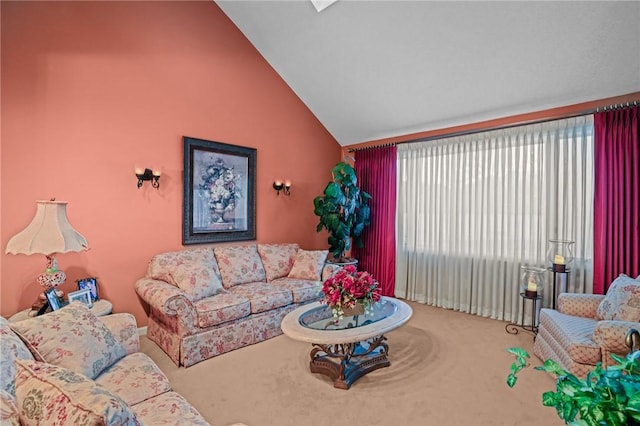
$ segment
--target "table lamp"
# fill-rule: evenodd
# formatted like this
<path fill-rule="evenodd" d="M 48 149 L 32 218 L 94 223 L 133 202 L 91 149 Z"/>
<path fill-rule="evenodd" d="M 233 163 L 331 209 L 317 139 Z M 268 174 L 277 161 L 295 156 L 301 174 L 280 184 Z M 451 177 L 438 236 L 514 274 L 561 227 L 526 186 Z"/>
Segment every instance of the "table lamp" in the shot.
<path fill-rule="evenodd" d="M 53 200 L 47 201 L 36 201 L 37 207 L 35 216 L 28 226 L 9 240 L 6 249 L 7 254 L 42 254 L 46 256 L 47 262 L 45 271 L 37 277 L 37 282 L 47 290 L 57 287 L 65 281 L 66 275 L 63 271 L 58 269 L 56 253 L 78 252 L 88 249 L 88 244 L 86 238 L 72 227 L 68 220 L 66 210 L 67 202 Z M 63 292 L 56 289 L 56 295 L 62 298 Z M 44 294 L 40 296 L 41 300 L 45 301 Z"/>

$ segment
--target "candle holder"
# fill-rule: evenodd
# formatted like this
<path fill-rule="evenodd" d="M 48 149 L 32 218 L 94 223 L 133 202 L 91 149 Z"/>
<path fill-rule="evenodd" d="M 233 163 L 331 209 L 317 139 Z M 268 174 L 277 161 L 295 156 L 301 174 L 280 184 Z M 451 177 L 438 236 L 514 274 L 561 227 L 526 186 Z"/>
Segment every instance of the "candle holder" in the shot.
<path fill-rule="evenodd" d="M 545 279 L 544 278 L 545 268 L 541 267 L 526 265 L 520 266 L 523 271 L 520 284 L 521 292 L 528 298 L 536 298 L 543 292 Z"/>
<path fill-rule="evenodd" d="M 551 263 L 551 271 L 556 272 L 565 273 L 569 264 L 573 261 L 574 258 L 571 247 L 575 241 L 558 239 L 550 239 L 549 242 L 550 245 L 546 255 L 547 260 Z"/>

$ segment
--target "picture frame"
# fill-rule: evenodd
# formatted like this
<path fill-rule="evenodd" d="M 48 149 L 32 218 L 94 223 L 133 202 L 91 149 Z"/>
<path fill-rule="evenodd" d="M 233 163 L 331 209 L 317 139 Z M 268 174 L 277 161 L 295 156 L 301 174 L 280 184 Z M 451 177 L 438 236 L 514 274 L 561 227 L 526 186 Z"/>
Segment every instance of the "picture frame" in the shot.
<path fill-rule="evenodd" d="M 93 304 L 92 299 L 91 291 L 89 288 L 68 293 L 68 302 L 71 303 L 75 301 L 79 301 L 84 304 L 88 307 L 91 308 Z"/>
<path fill-rule="evenodd" d="M 184 136 L 183 203 L 183 226 L 182 245 L 249 240 L 255 240 L 256 233 L 255 186 L 257 153 L 257 149 Z"/>
<path fill-rule="evenodd" d="M 44 292 L 49 306 L 53 311 L 60 309 L 62 306 L 58 297 L 56 293 L 56 289 L 53 287 Z"/>
<path fill-rule="evenodd" d="M 97 283 L 97 277 L 86 277 L 88 278 L 83 278 L 76 281 L 78 289 L 79 290 L 89 289 L 91 294 L 91 302 L 96 302 L 99 298 Z"/>

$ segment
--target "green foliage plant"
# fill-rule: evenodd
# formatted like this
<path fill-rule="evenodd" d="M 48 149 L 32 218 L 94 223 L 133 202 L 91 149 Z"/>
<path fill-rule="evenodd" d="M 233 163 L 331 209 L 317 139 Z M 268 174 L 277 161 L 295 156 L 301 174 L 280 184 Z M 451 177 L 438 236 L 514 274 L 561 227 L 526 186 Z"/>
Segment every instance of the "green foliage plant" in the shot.
<path fill-rule="evenodd" d="M 359 248 L 363 247 L 361 236 L 364 228 L 370 224 L 370 209 L 368 203 L 371 196 L 357 186 L 357 178 L 354 168 L 346 162 L 338 162 L 331 171 L 333 179 L 327 184 L 322 195 L 318 196 L 314 199 L 314 214 L 320 218 L 316 229 L 319 233 L 324 227 L 328 232 L 329 251 L 338 262 L 346 260 L 344 256 L 346 251 L 350 250 L 352 242 Z"/>
<path fill-rule="evenodd" d="M 640 351 L 635 351 L 624 357 L 611 354 L 611 358 L 617 363 L 604 369 L 600 362 L 587 375 L 585 379 L 581 379 L 561 368 L 557 362 L 549 359 L 545 361 L 543 365 L 534 367 L 535 370 L 545 371 L 556 376 L 556 390 L 542 393 L 542 402 L 544 406 L 555 407 L 558 415 L 566 424 L 577 426 L 594 426 L 598 425 L 625 426 L 640 425 Z M 515 356 L 515 361 L 511 366 L 511 371 L 507 378 L 507 386 L 512 387 L 516 384 L 518 372 L 527 367 L 527 361 L 529 354 L 521 348 L 510 348 L 506 350 Z"/>

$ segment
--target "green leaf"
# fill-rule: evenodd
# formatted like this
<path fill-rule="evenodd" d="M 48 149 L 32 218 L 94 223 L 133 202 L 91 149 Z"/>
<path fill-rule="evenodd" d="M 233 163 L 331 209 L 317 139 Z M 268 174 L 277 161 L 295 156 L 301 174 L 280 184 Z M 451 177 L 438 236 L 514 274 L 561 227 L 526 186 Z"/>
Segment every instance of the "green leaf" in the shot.
<path fill-rule="evenodd" d="M 517 381 L 517 377 L 514 375 L 516 374 L 509 374 L 507 378 L 507 385 L 512 388 L 516 383 Z"/>
<path fill-rule="evenodd" d="M 508 352 L 515 355 L 519 357 L 527 358 L 531 358 L 530 357 L 529 353 L 525 350 L 521 348 L 517 347 L 511 347 L 513 348 L 508 348 L 507 351 Z"/>

